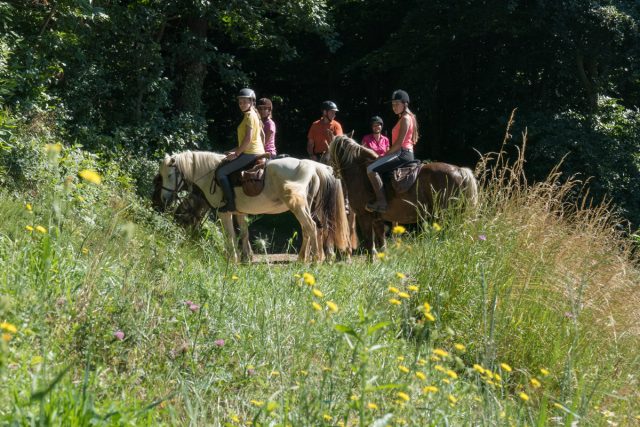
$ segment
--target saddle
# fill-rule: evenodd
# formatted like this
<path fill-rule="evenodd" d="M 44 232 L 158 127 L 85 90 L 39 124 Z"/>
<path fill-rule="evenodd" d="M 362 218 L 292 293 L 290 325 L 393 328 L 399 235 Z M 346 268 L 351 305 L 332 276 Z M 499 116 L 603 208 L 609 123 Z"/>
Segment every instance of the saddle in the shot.
<path fill-rule="evenodd" d="M 396 193 L 400 194 L 408 192 L 410 188 L 414 185 L 422 168 L 423 163 L 419 160 L 415 160 L 410 162 L 399 168 L 397 168 L 387 174 L 385 178 L 389 182 Z"/>
<path fill-rule="evenodd" d="M 229 175 L 229 179 L 233 187 L 241 186 L 245 195 L 252 197 L 260 194 L 264 187 L 264 174 L 268 156 L 270 155 L 266 154 L 265 155 L 258 157 L 254 163 L 247 166 L 246 168 L 236 171 Z"/>

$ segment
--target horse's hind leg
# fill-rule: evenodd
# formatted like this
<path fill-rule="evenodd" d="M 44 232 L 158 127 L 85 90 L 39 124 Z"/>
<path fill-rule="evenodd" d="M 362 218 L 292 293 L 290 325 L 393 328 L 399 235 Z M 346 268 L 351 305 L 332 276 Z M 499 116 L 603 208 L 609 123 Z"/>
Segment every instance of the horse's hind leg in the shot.
<path fill-rule="evenodd" d="M 238 224 L 240 233 L 239 234 L 242 249 L 241 256 L 241 260 L 244 261 L 251 262 L 253 258 L 253 254 L 251 246 L 249 239 L 249 233 L 247 219 L 247 215 L 241 214 L 235 214 Z"/>

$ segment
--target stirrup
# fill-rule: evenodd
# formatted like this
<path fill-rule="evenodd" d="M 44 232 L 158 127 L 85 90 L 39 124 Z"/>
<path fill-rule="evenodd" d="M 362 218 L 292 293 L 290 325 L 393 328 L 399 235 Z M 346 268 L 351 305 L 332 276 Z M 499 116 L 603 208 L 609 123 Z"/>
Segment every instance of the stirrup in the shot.
<path fill-rule="evenodd" d="M 218 207 L 218 212 L 221 213 L 228 213 L 237 211 L 235 204 L 226 203 L 225 205 L 219 208 Z"/>

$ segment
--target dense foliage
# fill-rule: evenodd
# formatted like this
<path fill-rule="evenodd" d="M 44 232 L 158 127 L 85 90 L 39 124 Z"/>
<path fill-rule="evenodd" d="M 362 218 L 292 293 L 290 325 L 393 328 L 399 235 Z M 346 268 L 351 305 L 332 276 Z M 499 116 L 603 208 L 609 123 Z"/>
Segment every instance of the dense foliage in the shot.
<path fill-rule="evenodd" d="M 221 151 L 233 145 L 238 114 L 234 96 L 240 87 L 249 86 L 274 99 L 280 151 L 303 155 L 308 125 L 319 115 L 319 103 L 329 97 L 340 105 L 339 120 L 359 137 L 368 131 L 368 116 L 382 114 L 389 126 L 395 121 L 386 102 L 392 90 L 401 87 L 410 93 L 421 124 L 423 138 L 418 147 L 419 157 L 473 165 L 481 153 L 499 150 L 509 113 L 517 107 L 516 129 L 529 129 L 529 177 L 540 181 L 565 154 L 565 175 L 579 174 L 584 180 L 592 176 L 590 196 L 597 202 L 609 195 L 628 219 L 640 224 L 638 187 L 640 142 L 637 107 L 640 103 L 640 40 L 638 36 L 640 6 L 632 0 L 489 0 L 485 1 L 307 0 L 268 2 L 249 0 L 226 1 L 0 0 L 0 102 L 39 128 L 44 127 L 107 158 L 152 159 L 162 152 L 197 147 Z M 138 172 L 145 168 L 135 164 L 126 168 Z"/>

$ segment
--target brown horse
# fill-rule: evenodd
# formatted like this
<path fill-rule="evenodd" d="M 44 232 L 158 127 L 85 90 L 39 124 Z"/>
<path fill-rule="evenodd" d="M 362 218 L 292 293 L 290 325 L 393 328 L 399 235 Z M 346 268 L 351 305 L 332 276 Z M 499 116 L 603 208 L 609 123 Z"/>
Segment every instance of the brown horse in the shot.
<path fill-rule="evenodd" d="M 332 166 L 346 185 L 351 209 L 355 212 L 358 226 L 363 238 L 365 248 L 371 255 L 374 251 L 374 246 L 379 249 L 384 248 L 384 220 L 401 224 L 417 224 L 421 218 L 432 216 L 438 209 L 445 208 L 456 198 L 463 197 L 466 204 L 473 206 L 477 205 L 478 185 L 473 173 L 470 169 L 439 162 L 423 164 L 416 183 L 405 193 L 396 194 L 390 185 L 384 185 L 389 208 L 382 214 L 365 211 L 366 203 L 376 198 L 367 176 L 366 169 L 369 164 L 378 158 L 376 153 L 362 146 L 347 136 L 336 136 L 330 145 L 329 152 Z"/>

